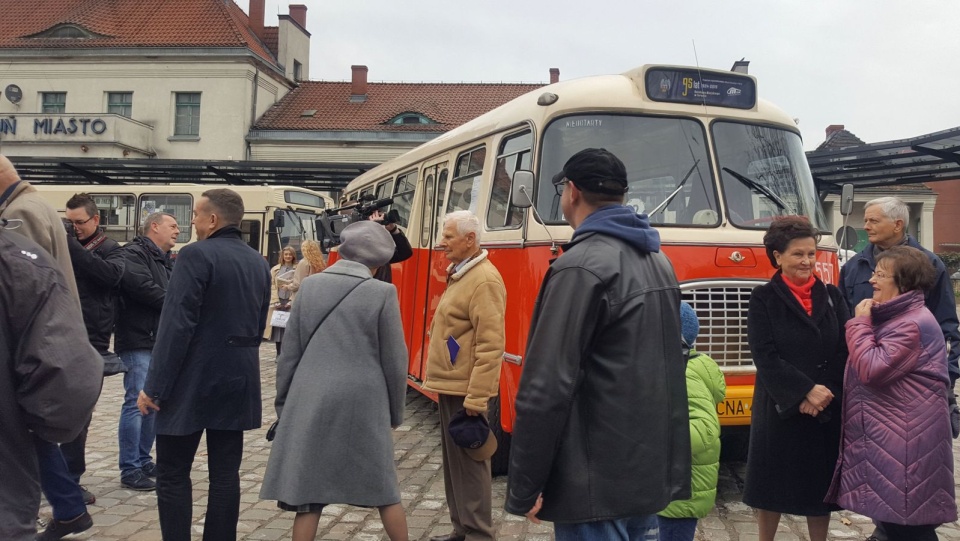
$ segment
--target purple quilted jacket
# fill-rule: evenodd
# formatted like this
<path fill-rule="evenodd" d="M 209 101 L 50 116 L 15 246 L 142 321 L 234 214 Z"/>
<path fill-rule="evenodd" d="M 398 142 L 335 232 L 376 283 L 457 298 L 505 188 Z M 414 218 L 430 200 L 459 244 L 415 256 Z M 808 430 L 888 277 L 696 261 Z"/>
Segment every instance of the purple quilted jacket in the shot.
<path fill-rule="evenodd" d="M 856 317 L 846 322 L 846 339 L 850 353 L 845 374 L 843 402 L 843 431 L 840 456 L 826 500 L 879 521 L 909 525 L 939 524 L 956 520 L 958 515 L 955 501 L 951 431 L 947 409 L 948 378 L 945 342 L 937 321 L 925 306 L 923 293 L 912 290 L 872 309 L 871 317 Z"/>

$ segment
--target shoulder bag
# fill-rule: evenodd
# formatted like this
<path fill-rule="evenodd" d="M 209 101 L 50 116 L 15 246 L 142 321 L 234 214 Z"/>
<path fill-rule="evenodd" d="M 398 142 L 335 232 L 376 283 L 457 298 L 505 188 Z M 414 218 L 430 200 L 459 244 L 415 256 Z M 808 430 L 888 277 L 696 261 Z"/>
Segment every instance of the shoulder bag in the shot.
<path fill-rule="evenodd" d="M 306 348 L 313 339 L 316 333 L 325 321 L 329 315 L 333 313 L 346 298 L 347 296 L 363 283 L 371 278 L 362 279 L 348 290 L 337 302 L 319 321 L 305 345 L 302 344 L 301 351 L 305 351 Z M 279 419 L 276 419 L 269 428 L 266 434 L 267 441 L 272 441 L 275 437 L 279 421 Z"/>

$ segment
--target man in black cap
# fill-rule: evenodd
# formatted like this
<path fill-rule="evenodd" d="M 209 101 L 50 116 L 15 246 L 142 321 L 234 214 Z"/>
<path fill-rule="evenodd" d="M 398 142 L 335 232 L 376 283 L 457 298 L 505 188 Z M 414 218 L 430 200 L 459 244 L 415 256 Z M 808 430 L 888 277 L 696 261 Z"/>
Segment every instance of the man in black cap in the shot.
<path fill-rule="evenodd" d="M 540 290 L 532 320 L 523 372 L 517 396 L 506 509 L 511 513 L 555 522 L 556 541 L 575 539 L 645 539 L 657 532 L 656 515 L 672 500 L 690 497 L 690 445 L 679 310 L 680 292 L 672 266 L 661 252 L 659 234 L 649 226 L 648 218 L 622 205 L 628 182 L 624 164 L 606 149 L 586 149 L 572 156 L 554 179 L 564 216 L 575 230 L 562 255 L 551 264 Z"/>

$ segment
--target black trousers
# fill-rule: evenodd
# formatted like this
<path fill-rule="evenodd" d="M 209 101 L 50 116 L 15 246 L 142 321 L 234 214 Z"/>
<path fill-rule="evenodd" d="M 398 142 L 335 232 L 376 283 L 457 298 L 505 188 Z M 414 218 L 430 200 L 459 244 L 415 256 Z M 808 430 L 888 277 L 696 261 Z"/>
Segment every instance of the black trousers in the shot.
<path fill-rule="evenodd" d="M 193 503 L 190 473 L 203 431 L 183 436 L 157 435 L 156 442 L 158 512 L 163 541 L 190 541 Z M 209 474 L 209 490 L 203 536 L 203 541 L 236 541 L 240 496 L 240 483 L 239 472 L 243 449 L 243 431 L 206 430 Z"/>
<path fill-rule="evenodd" d="M 67 468 L 72 478 L 79 484 L 80 479 L 85 472 L 86 467 L 85 460 L 85 448 L 90 421 L 88 421 L 78 436 L 71 442 L 61 444 L 60 448 L 67 465 Z"/>
<path fill-rule="evenodd" d="M 880 526 L 886 534 L 887 541 L 939 541 L 936 532 L 937 525 L 921 525 L 913 526 L 901 525 L 884 522 L 878 522 L 878 526 Z"/>

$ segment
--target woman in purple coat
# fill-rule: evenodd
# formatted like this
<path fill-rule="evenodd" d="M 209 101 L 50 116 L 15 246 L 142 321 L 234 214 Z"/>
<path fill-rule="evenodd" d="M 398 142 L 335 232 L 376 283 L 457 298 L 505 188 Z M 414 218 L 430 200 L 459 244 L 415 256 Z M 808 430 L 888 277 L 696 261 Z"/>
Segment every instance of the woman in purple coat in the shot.
<path fill-rule="evenodd" d="M 846 339 L 850 353 L 845 374 L 843 401 L 843 430 L 841 454 L 827 500 L 881 522 L 888 533 L 888 541 L 907 540 L 916 541 L 937 540 L 937 525 L 956 520 L 951 432 L 947 410 L 948 379 L 945 342 L 937 321 L 924 304 L 924 291 L 934 283 L 935 271 L 926 255 L 911 246 L 896 246 L 877 255 L 876 268 L 870 281 L 875 294 L 855 307 L 855 317 L 846 323 Z"/>

